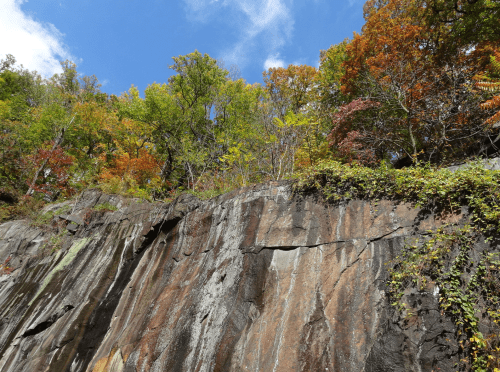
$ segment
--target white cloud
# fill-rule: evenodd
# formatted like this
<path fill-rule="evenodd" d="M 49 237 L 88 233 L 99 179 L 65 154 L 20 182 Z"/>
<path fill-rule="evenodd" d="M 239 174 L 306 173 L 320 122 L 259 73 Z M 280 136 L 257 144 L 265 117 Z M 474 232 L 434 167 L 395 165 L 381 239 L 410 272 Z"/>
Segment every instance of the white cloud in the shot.
<path fill-rule="evenodd" d="M 276 55 L 279 51 L 290 39 L 293 31 L 294 21 L 290 10 L 285 2 L 291 0 L 184 0 L 188 8 L 188 16 L 194 21 L 206 22 L 214 18 L 213 13 L 223 10 L 229 24 L 234 24 L 239 35 L 238 41 L 223 54 L 224 62 L 237 64 L 243 67 L 247 60 L 258 51 L 269 59 L 271 55 Z"/>
<path fill-rule="evenodd" d="M 264 69 L 267 70 L 270 68 L 274 68 L 281 67 L 281 68 L 285 67 L 285 61 L 276 57 L 268 57 L 264 63 Z"/>
<path fill-rule="evenodd" d="M 54 73 L 63 72 L 58 61 L 67 59 L 74 60 L 62 40 L 64 35 L 53 25 L 48 23 L 44 24 L 38 22 L 21 10 L 21 5 L 25 0 L 0 0 L 2 10 L 0 13 L 0 58 L 4 58 L 6 54 L 13 54 L 17 62 L 30 70 L 35 70 L 45 77 L 52 76 Z"/>

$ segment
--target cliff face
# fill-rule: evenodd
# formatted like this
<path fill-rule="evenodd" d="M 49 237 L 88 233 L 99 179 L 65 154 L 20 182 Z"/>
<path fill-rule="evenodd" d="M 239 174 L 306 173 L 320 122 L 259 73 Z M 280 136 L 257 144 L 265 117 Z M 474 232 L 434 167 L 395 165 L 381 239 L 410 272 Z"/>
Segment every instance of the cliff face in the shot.
<path fill-rule="evenodd" d="M 397 255 L 406 240 L 444 223 L 438 217 L 407 204 L 397 204 L 383 200 L 377 203 L 357 200 L 338 206 L 327 205 L 317 195 L 293 196 L 288 184 L 255 185 L 205 202 L 186 195 L 171 204 L 139 203 L 91 190 L 84 193 L 77 201 L 51 207 L 58 215 L 47 227 L 34 227 L 24 220 L 0 224 L 0 263 L 5 262 L 0 280 L 0 371 L 85 371 L 89 372 L 182 371 L 450 371 L 459 357 L 453 322 L 439 315 L 437 289 L 406 294 L 417 311 L 414 317 L 403 319 L 393 310 L 386 295 L 387 262 Z M 95 206 L 114 204 L 119 210 L 107 211 Z"/>

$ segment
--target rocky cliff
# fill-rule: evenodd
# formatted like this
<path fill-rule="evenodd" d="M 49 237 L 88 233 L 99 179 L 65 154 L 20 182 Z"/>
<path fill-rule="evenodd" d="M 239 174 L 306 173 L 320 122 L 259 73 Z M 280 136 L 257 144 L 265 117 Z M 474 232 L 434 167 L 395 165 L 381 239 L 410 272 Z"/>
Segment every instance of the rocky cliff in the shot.
<path fill-rule="evenodd" d="M 390 306 L 386 291 L 387 263 L 398 254 L 406 239 L 411 239 L 446 222 L 431 212 L 418 209 L 411 205 L 383 200 L 376 202 L 356 200 L 336 205 L 325 203 L 318 194 L 294 196 L 288 183 L 274 183 L 243 189 L 206 201 L 187 195 L 170 204 L 140 202 L 103 194 L 97 190 L 87 191 L 76 200 L 46 208 L 47 224 L 13 221 L 0 225 L 0 357 L 0 371 L 85 371 L 89 372 L 186 371 L 451 371 L 459 356 L 454 324 L 440 313 L 436 288 L 406 294 L 416 310 L 416 316 L 403 318 Z"/>

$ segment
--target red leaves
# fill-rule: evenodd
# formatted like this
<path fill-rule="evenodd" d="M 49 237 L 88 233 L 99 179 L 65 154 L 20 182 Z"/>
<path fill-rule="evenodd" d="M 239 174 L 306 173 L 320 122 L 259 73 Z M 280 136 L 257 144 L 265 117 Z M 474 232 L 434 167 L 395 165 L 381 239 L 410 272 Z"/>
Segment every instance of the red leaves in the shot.
<path fill-rule="evenodd" d="M 70 169 L 73 164 L 73 158 L 69 155 L 59 146 L 58 146 L 52 151 L 46 148 L 39 149 L 35 154 L 29 156 L 24 159 L 25 167 L 34 171 L 40 167 L 46 159 L 47 163 L 39 176 L 33 188 L 35 191 L 50 195 L 57 191 L 61 191 L 66 194 L 72 194 L 74 190 L 69 183 L 71 174 L 70 173 Z M 48 147 L 50 147 L 54 144 L 50 143 Z"/>
<path fill-rule="evenodd" d="M 374 151 L 372 149 L 366 148 L 362 142 L 363 136 L 360 132 L 356 131 L 350 131 L 342 140 L 338 145 L 337 149 L 339 153 L 342 158 L 349 163 L 351 163 L 355 161 L 361 164 L 366 165 L 371 165 L 377 162 Z"/>
<path fill-rule="evenodd" d="M 359 114 L 376 107 L 380 107 L 380 103 L 369 100 L 366 100 L 359 98 L 345 105 L 341 106 L 337 112 L 332 115 L 332 120 L 333 128 L 327 138 L 331 147 L 338 146 L 353 129 L 356 125 L 356 118 L 360 121 L 365 120 Z M 355 139 L 352 137 L 351 141 Z M 359 134 L 355 137 L 358 138 Z"/>
<path fill-rule="evenodd" d="M 356 127 L 359 121 L 363 121 L 366 117 L 359 117 L 368 110 L 382 106 L 379 102 L 359 98 L 345 105 L 341 106 L 337 112 L 332 115 L 332 120 L 333 128 L 327 138 L 330 146 L 337 150 L 341 158 L 348 162 L 357 161 L 363 164 L 371 164 L 376 161 L 374 151 L 368 148 L 363 142 L 364 136 Z"/>
<path fill-rule="evenodd" d="M 380 107 L 380 103 L 378 102 L 362 99 L 364 98 L 358 98 L 345 105 L 341 106 L 337 112 L 332 115 L 332 121 L 334 128 L 343 123 L 347 123 L 348 121 L 353 119 L 357 113 L 376 107 Z"/>

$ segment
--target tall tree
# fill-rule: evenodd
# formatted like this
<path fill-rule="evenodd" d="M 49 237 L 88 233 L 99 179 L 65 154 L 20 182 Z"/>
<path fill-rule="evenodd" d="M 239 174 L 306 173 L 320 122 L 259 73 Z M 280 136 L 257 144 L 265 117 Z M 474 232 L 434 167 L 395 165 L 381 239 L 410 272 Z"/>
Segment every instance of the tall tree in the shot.
<path fill-rule="evenodd" d="M 271 68 L 267 71 L 263 71 L 263 79 L 270 98 L 277 111 L 278 116 L 281 121 L 289 110 L 296 114 L 307 107 L 307 105 L 312 103 L 315 89 L 315 78 L 317 74 L 317 69 L 311 66 L 303 65 L 290 65 L 286 68 Z"/>
<path fill-rule="evenodd" d="M 365 5 L 365 23 L 362 35 L 356 35 L 346 48 L 347 58 L 344 63 L 343 92 L 357 99 L 363 109 L 352 116 L 351 110 L 344 110 L 334 116 L 334 126 L 331 138 L 333 146 L 344 146 L 350 143 L 354 146 L 373 149 L 375 157 L 396 160 L 404 158 L 425 160 L 440 163 L 456 157 L 471 155 L 475 145 L 492 135 L 484 125 L 485 112 L 479 111 L 479 103 L 485 96 L 473 86 L 473 77 L 484 69 L 489 56 L 485 48 L 440 48 L 455 36 L 446 30 L 451 26 L 444 24 L 429 26 L 425 17 L 426 9 L 416 0 L 369 0 Z"/>

